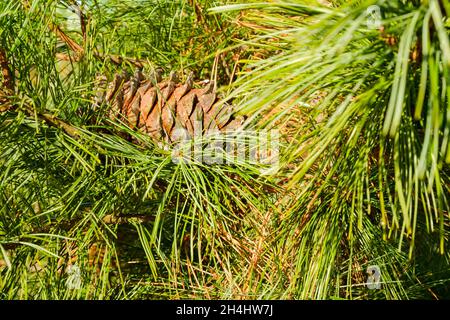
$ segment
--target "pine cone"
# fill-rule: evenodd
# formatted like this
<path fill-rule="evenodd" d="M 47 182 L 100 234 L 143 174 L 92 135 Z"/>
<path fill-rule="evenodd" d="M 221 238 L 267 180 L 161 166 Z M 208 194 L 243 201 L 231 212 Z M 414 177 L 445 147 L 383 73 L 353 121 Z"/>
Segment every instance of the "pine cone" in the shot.
<path fill-rule="evenodd" d="M 132 128 L 141 130 L 157 141 L 172 143 L 180 140 L 182 134 L 184 138 L 203 135 L 210 130 L 228 131 L 238 128 L 243 122 L 244 118 L 233 114 L 233 108 L 230 104 L 219 103 L 214 81 L 210 81 L 201 88 L 193 88 L 193 74 L 191 73 L 184 84 L 178 83 L 177 75 L 172 71 L 168 80 L 161 81 L 161 71 L 157 70 L 147 79 L 139 70 L 131 77 L 125 72 L 115 75 L 114 79 L 109 85 L 103 98 L 110 106 L 110 118 L 123 120 Z M 102 100 L 97 97 L 96 101 Z"/>

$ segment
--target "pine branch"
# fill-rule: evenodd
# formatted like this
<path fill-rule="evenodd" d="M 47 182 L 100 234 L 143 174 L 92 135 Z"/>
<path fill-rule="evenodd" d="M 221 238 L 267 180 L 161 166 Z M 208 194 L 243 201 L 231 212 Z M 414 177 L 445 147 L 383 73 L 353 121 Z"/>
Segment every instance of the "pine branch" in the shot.
<path fill-rule="evenodd" d="M 0 66 L 3 78 L 0 88 L 0 113 L 8 111 L 12 111 L 18 109 L 22 109 L 28 115 L 32 117 L 36 115 L 34 108 L 29 105 L 25 104 L 24 107 L 19 108 L 16 104 L 11 101 L 10 97 L 14 91 L 14 85 L 5 50 L 2 48 L 0 48 Z M 55 127 L 62 129 L 65 133 L 74 138 L 79 138 L 79 130 L 61 119 L 49 113 L 38 113 L 37 118 L 43 121 L 50 126 Z M 75 44 L 72 48 L 78 48 Z"/>

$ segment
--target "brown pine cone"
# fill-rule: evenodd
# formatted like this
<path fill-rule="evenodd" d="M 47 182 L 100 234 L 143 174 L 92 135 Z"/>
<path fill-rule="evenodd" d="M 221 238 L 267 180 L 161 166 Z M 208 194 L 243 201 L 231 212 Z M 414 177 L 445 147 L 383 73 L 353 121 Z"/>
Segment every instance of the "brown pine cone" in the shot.
<path fill-rule="evenodd" d="M 132 128 L 136 128 L 148 134 L 157 141 L 164 141 L 170 143 L 180 140 L 181 133 L 184 138 L 202 135 L 211 130 L 227 131 L 235 129 L 242 125 L 244 118 L 233 114 L 233 107 L 225 103 L 218 103 L 218 98 L 214 81 L 210 81 L 199 88 L 194 88 L 192 72 L 184 84 L 178 82 L 177 76 L 173 71 L 167 80 L 161 82 L 161 72 L 157 70 L 147 79 L 138 69 L 132 77 L 125 72 L 116 75 L 109 85 L 103 98 L 110 106 L 109 118 L 123 120 Z M 97 96 L 96 101 L 100 100 Z"/>

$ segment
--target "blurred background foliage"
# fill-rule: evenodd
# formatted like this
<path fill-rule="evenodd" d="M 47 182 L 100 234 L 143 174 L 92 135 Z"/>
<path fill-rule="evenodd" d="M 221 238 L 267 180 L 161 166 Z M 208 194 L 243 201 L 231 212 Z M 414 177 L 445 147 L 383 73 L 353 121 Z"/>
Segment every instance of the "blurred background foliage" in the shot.
<path fill-rule="evenodd" d="M 5 0 L 0 3 L 0 49 L 3 85 L 0 91 L 0 293 L 1 299 L 156 299 L 203 298 L 242 299 L 437 299 L 449 297 L 449 196 L 450 50 L 448 42 L 450 5 L 448 1 L 281 1 L 139 0 L 79 0 Z M 124 125 L 108 121 L 92 110 L 100 74 L 111 80 L 114 73 L 139 68 L 148 73 L 159 66 L 167 76 L 174 69 L 183 77 L 193 70 L 197 80 L 217 79 L 224 100 L 230 100 L 247 118 L 248 129 L 279 129 L 282 135 L 280 170 L 269 176 L 260 176 L 258 167 L 251 163 L 212 166 L 172 162 L 170 152 Z M 381 268 L 382 290 L 369 290 L 365 285 L 368 267 L 375 264 Z M 382 13 L 383 27 L 367 27 L 367 7 L 377 5 Z M 67 287 L 69 265 L 78 265 L 82 275 L 81 289 Z M 139 144 L 123 138 L 122 132 L 132 136 Z"/>

